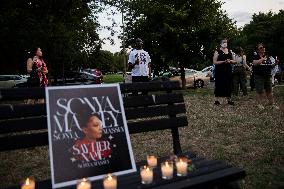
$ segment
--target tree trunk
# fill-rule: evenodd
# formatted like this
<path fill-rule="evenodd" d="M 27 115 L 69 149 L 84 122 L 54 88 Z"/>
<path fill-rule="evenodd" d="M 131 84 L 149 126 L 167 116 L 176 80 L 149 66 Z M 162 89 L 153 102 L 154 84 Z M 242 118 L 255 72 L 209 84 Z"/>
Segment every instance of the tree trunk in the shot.
<path fill-rule="evenodd" d="M 186 89 L 186 84 L 185 75 L 185 71 L 183 65 L 181 68 L 181 77 L 182 85 L 182 89 Z"/>

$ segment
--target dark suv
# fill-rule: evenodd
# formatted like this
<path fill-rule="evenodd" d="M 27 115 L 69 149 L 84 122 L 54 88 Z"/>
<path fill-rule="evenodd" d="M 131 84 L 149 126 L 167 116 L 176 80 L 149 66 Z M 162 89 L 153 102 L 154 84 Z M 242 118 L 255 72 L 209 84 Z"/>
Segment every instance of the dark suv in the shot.
<path fill-rule="evenodd" d="M 65 85 L 80 85 L 97 84 L 101 84 L 102 82 L 102 75 L 101 77 L 91 73 L 84 71 L 65 71 L 64 74 L 64 76 L 60 76 L 55 79 L 56 78 L 51 79 L 52 83 L 52 85 L 58 86 Z"/>

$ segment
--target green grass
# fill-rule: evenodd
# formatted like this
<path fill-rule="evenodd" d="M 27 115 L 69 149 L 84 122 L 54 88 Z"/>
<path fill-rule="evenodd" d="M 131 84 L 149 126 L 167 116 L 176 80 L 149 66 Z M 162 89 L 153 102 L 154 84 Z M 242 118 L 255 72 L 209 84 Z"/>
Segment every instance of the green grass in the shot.
<path fill-rule="evenodd" d="M 123 75 L 121 74 L 110 74 L 108 75 L 104 75 L 104 83 L 114 83 L 123 82 L 124 80 Z"/>
<path fill-rule="evenodd" d="M 284 87 L 275 87 L 274 92 L 276 101 L 281 110 L 275 110 L 270 107 L 260 111 L 256 108 L 255 92 L 249 93 L 249 98 L 240 98 L 235 101 L 236 105 L 232 107 L 224 104 L 218 107 L 213 105 L 214 99 L 213 90 L 208 88 L 198 89 L 188 89 L 183 91 L 187 110 L 187 115 L 189 122 L 188 127 L 180 128 L 180 138 L 183 151 L 191 151 L 199 155 L 211 159 L 219 159 L 224 160 L 228 163 L 243 168 L 247 174 L 246 178 L 241 183 L 241 187 L 245 189 L 269 189 L 284 188 L 284 118 Z M 17 183 L 26 177 L 32 175 L 37 180 L 41 180 L 50 178 L 50 171 L 48 153 L 48 147 L 39 147 L 28 149 L 0 153 L 0 188 L 9 185 Z M 170 155 L 172 151 L 171 131 L 157 131 L 148 133 L 134 134 L 131 135 L 131 140 L 136 161 L 145 160 L 146 154 L 155 154 L 160 157 Z M 123 78 L 116 75 L 110 75 L 109 79 L 115 82 L 116 78 Z"/>

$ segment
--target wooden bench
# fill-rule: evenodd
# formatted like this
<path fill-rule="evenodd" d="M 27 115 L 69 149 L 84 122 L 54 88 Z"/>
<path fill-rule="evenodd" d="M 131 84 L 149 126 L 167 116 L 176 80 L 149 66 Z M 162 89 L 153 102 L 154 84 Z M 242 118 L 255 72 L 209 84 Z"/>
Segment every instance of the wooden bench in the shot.
<path fill-rule="evenodd" d="M 140 176 L 139 172 L 129 174 L 118 177 L 118 188 L 166 188 L 171 189 L 186 188 L 223 187 L 234 181 L 236 181 L 245 177 L 245 171 L 239 168 L 228 165 L 224 162 L 216 160 L 208 160 L 197 156 L 189 152 L 183 152 L 180 144 L 178 128 L 188 126 L 188 121 L 186 115 L 186 109 L 182 93 L 175 93 L 174 90 L 180 89 L 179 82 L 172 82 L 168 81 L 164 82 L 138 83 L 128 83 L 120 84 L 121 91 L 124 97 L 124 106 L 130 134 L 137 133 L 161 130 L 171 130 L 173 146 L 173 152 L 176 154 L 185 154 L 192 159 L 195 166 L 195 170 L 191 172 L 185 177 L 179 177 L 175 176 L 172 180 L 162 180 L 160 169 L 155 169 L 154 176 L 155 183 L 148 185 L 142 185 L 140 182 Z M 35 104 L 33 105 L 16 103 L 12 103 L 12 101 L 30 98 L 43 98 L 45 94 L 44 88 L 19 88 L 17 89 L 0 89 L 0 153 L 6 151 L 48 145 L 47 125 L 45 104 Z M 51 188 L 51 180 L 37 181 L 36 188 Z M 149 95 L 141 96 L 125 95 L 139 91 L 147 91 Z M 101 181 L 95 181 L 93 185 L 96 188 L 102 188 Z M 137 167 L 144 164 L 146 162 L 137 162 Z M 10 188 L 19 188 L 19 185 Z M 2 102 L 10 102 L 6 105 Z M 76 188 L 74 186 L 65 188 Z M 165 158 L 160 158 L 159 161 L 163 160 Z"/>

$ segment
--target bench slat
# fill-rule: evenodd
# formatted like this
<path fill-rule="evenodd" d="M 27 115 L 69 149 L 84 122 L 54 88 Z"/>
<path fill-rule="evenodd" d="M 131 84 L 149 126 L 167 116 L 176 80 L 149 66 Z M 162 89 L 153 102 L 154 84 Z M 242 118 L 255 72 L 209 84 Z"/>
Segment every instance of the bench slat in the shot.
<path fill-rule="evenodd" d="M 185 116 L 180 116 L 182 117 L 169 118 L 165 118 L 157 120 L 148 120 L 136 122 L 129 122 L 128 125 L 129 132 L 130 134 L 144 132 L 154 131 L 166 129 L 170 129 L 187 126 L 188 124 L 187 117 Z"/>
<path fill-rule="evenodd" d="M 16 132 L 29 131 L 36 130 L 47 129 L 47 120 L 46 116 L 41 116 L 39 117 L 32 117 L 20 119 L 4 120 L 0 121 L 0 134 L 11 133 Z"/>
<path fill-rule="evenodd" d="M 21 118 L 19 117 L 31 117 L 43 115 L 46 115 L 46 109 L 45 104 L 16 104 L 14 105 L 0 105 L 0 119 Z"/>
<path fill-rule="evenodd" d="M 224 183 L 228 183 L 232 180 L 240 179 L 245 176 L 245 172 L 241 169 L 229 166 L 225 164 L 221 161 L 200 159 L 201 158 L 195 158 L 198 160 L 193 160 L 193 164 L 198 165 L 195 170 L 187 175 L 187 177 L 178 177 L 174 176 L 174 178 L 170 180 L 163 180 L 161 177 L 161 173 L 160 169 L 154 169 L 155 181 L 154 185 L 144 185 L 140 184 L 140 176 L 139 171 L 126 175 L 118 176 L 118 189 L 126 188 L 133 189 L 141 188 L 170 189 L 181 189 L 190 187 L 191 188 L 197 188 L 212 187 L 217 184 Z M 51 188 L 51 180 L 45 180 L 37 183 L 37 188 L 41 188 L 43 189 L 47 188 Z M 92 185 L 99 189 L 103 189 L 102 183 L 101 185 L 102 180 L 92 182 Z M 68 187 L 64 187 L 64 189 L 70 189 L 75 187 L 73 185 Z M 139 167 L 141 163 L 137 163 L 137 167 Z M 14 189 L 18 187 L 12 187 L 8 189 Z"/>
<path fill-rule="evenodd" d="M 0 151 L 3 151 L 33 147 L 45 145 L 48 145 L 48 141 L 47 132 L 48 131 L 40 133 L 24 134 L 19 135 L 11 136 L 0 137 Z M 183 117 L 171 118 L 166 118 L 158 120 L 149 120 L 137 122 L 128 123 L 129 134 L 130 133 L 135 133 L 152 131 L 157 130 L 170 129 L 180 127 L 187 126 L 188 122 L 187 123 L 187 118 L 188 117 L 184 116 Z M 44 124 L 39 124 L 41 128 L 44 125 L 47 129 L 46 120 Z M 41 117 L 40 116 L 39 120 L 43 119 L 44 120 L 47 118 Z M 26 126 L 22 128 L 25 130 Z M 33 126 L 31 123 L 31 127 Z"/>
<path fill-rule="evenodd" d="M 124 93 L 134 92 L 141 91 L 169 91 L 181 89 L 180 87 L 180 83 L 177 81 L 166 81 L 162 82 L 151 82 L 145 83 L 141 82 L 133 83 L 126 83 L 120 84 L 121 92 Z"/>
<path fill-rule="evenodd" d="M 155 105 L 163 104 L 178 103 L 183 103 L 184 101 L 183 95 L 180 93 L 181 94 L 175 93 L 172 93 L 168 94 L 153 95 L 141 96 L 135 96 L 124 98 L 124 106 L 125 108 L 132 107 L 148 106 Z"/>
<path fill-rule="evenodd" d="M 35 116 L 46 115 L 46 111 L 45 104 L 10 104 L 2 104 L 4 105 L 0 105 L 0 119 L 18 118 L 23 117 L 28 117 Z M 172 103 L 183 103 L 184 101 L 182 94 L 165 94 L 161 95 L 155 95 L 131 97 L 125 97 L 124 100 L 124 104 L 127 114 L 127 108 L 131 107 L 135 107 L 156 105 L 160 105 Z M 147 114 L 147 116 L 152 116 L 149 114 Z M 157 111 L 161 111 L 158 108 Z M 185 113 L 185 109 L 181 109 L 184 110 Z M 175 112 L 172 113 L 175 114 Z"/>
<path fill-rule="evenodd" d="M 0 137 L 0 151 L 7 151 L 11 150 L 27 148 L 32 147 L 40 146 L 44 146 L 48 145 L 48 134 L 47 132 L 44 132 L 40 133 L 27 134 L 12 136 L 4 137 Z"/>
<path fill-rule="evenodd" d="M 125 111 L 127 120 L 132 119 L 143 118 L 159 116 L 168 115 L 174 115 L 187 112 L 186 111 L 186 109 L 185 104 L 178 104 L 174 105 L 160 106 L 146 107 L 142 107 L 130 109 L 126 109 Z"/>
<path fill-rule="evenodd" d="M 196 188 L 210 188 L 215 185 L 220 185 L 230 183 L 230 182 L 244 178 L 246 176 L 245 171 L 242 170 L 236 167 L 230 167 L 228 168 L 219 170 L 209 173 L 210 174 L 200 175 L 200 176 L 184 180 L 177 181 L 169 184 L 155 187 L 152 188 L 157 189 L 170 189 L 175 188 L 175 189 Z"/>
<path fill-rule="evenodd" d="M 45 96 L 45 89 L 43 88 L 37 87 L 33 87 L 35 88 L 9 88 L 0 89 L 0 100 L 15 100 L 32 99 L 37 99 L 44 98 Z"/>
<path fill-rule="evenodd" d="M 134 92 L 141 91 L 170 91 L 180 89 L 180 85 L 178 81 L 166 81 L 164 82 L 158 82 L 138 83 L 122 83 L 120 84 L 121 92 L 124 93 Z M 0 89 L 0 100 L 19 100 L 33 98 L 37 99 L 46 97 L 45 96 L 45 90 L 44 88 L 40 88 L 34 87 L 36 88 L 8 88 Z"/>
<path fill-rule="evenodd" d="M 37 117 L 30 117 L 13 119 L 1 120 L 0 123 L 0 134 L 15 132 L 20 132 L 25 131 L 36 130 L 47 129 L 47 121 L 46 116 L 39 116 Z M 178 104 L 176 105 L 160 106 L 154 107 L 156 106 L 150 107 L 144 107 L 133 109 L 125 109 L 127 119 L 143 118 L 173 114 L 186 113 L 185 104 Z M 29 116 L 33 114 L 38 115 L 45 113 L 45 107 L 42 105 L 31 105 L 32 108 L 30 109 L 30 105 L 18 105 L 14 109 L 8 108 L 12 117 L 18 117 L 23 116 L 24 112 L 21 110 L 25 110 Z M 162 119 L 162 123 L 164 123 Z M 5 115 L 8 116 L 10 115 Z"/>

